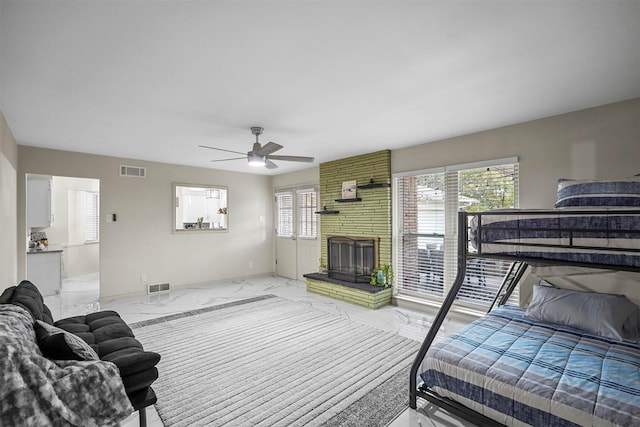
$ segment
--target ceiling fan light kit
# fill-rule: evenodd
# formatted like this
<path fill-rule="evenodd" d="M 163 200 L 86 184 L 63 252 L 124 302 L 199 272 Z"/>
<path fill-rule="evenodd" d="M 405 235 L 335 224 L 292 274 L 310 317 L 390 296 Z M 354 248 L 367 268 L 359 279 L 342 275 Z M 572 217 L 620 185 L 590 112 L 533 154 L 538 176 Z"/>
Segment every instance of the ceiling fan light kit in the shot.
<path fill-rule="evenodd" d="M 248 164 L 251 166 L 265 166 L 266 161 L 266 157 L 261 157 L 253 152 L 248 152 L 247 155 L 248 160 Z"/>
<path fill-rule="evenodd" d="M 289 161 L 312 163 L 314 161 L 314 157 L 277 155 L 271 155 L 284 147 L 274 142 L 269 142 L 263 146 L 259 142 L 259 137 L 265 129 L 261 127 L 251 127 L 251 132 L 256 138 L 256 142 L 252 145 L 252 150 L 246 153 L 246 157 L 249 165 L 254 166 L 262 166 L 268 169 L 274 169 L 278 167 L 272 160 Z M 245 153 L 202 145 L 198 147 L 244 155 Z M 236 158 L 217 159 L 211 161 L 213 162 L 233 160 L 244 159 L 244 157 L 234 157 Z"/>

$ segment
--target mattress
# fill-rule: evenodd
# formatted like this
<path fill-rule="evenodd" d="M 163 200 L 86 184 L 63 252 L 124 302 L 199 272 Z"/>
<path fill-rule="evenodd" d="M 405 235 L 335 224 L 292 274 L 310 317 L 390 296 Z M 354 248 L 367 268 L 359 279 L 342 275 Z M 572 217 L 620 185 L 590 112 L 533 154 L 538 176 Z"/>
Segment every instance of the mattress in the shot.
<path fill-rule="evenodd" d="M 603 209 L 599 211 L 522 211 L 514 210 L 475 214 L 470 214 L 470 241 L 473 248 L 480 254 L 505 255 L 513 257 L 557 261 L 565 261 L 592 264 L 601 264 L 625 267 L 640 267 L 640 209 L 612 210 Z"/>
<path fill-rule="evenodd" d="M 505 307 L 499 308 L 448 337 L 432 345 L 422 363 L 420 376 L 424 385 L 441 396 L 455 400 L 476 411 L 503 424 L 511 426 L 531 425 L 536 426 L 623 426 L 640 425 L 640 343 L 619 342 L 583 333 L 573 328 L 530 321 L 523 316 L 524 311 L 518 307 Z"/>

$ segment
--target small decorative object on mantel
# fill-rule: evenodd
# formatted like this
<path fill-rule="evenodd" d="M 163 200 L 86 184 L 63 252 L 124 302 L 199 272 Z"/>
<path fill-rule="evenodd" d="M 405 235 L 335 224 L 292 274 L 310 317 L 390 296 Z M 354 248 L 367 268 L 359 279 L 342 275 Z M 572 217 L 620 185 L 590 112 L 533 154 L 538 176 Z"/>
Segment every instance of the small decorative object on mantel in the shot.
<path fill-rule="evenodd" d="M 357 188 L 356 182 L 357 181 L 354 180 L 350 181 L 346 181 L 342 183 L 342 195 L 341 199 L 355 199 L 357 196 L 356 190 Z"/>
<path fill-rule="evenodd" d="M 227 214 L 227 208 L 225 207 L 223 208 L 219 208 L 217 212 L 219 214 Z"/>

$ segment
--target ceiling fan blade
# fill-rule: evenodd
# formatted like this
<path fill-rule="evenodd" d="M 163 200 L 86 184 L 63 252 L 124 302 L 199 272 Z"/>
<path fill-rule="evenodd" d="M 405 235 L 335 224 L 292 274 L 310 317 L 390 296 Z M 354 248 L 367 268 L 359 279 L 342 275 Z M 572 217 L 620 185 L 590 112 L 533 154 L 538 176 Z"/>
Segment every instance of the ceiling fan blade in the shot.
<path fill-rule="evenodd" d="M 229 158 L 223 159 L 215 159 L 210 161 L 210 162 L 214 162 L 225 161 L 231 160 L 246 159 L 246 156 L 244 157 Z"/>
<path fill-rule="evenodd" d="M 203 145 L 199 145 L 199 147 L 204 148 L 216 150 L 228 152 L 238 154 L 245 154 L 245 153 L 229 150 L 218 148 Z"/>
<path fill-rule="evenodd" d="M 254 150 L 255 153 L 260 156 L 265 156 L 270 154 L 283 148 L 283 146 L 273 142 L 268 142 L 267 144 L 263 146 L 258 150 Z"/>
<path fill-rule="evenodd" d="M 268 159 L 265 159 L 265 167 L 268 169 L 274 169 L 279 167 L 273 162 Z"/>
<path fill-rule="evenodd" d="M 310 163 L 314 162 L 314 157 L 297 156 L 277 155 L 270 155 L 269 154 L 268 159 L 277 160 L 288 161 L 305 162 Z"/>

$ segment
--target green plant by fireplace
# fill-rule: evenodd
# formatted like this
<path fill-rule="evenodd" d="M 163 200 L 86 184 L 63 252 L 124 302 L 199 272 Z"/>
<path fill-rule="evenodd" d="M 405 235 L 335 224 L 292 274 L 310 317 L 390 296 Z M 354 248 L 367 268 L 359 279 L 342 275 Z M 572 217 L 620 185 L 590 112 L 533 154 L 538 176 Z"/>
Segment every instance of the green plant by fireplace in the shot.
<path fill-rule="evenodd" d="M 392 286 L 394 276 L 392 267 L 388 264 L 384 264 L 381 268 L 375 268 L 371 276 L 370 284 L 375 286 L 379 286 L 387 288 Z"/>
<path fill-rule="evenodd" d="M 318 273 L 323 274 L 327 273 L 327 266 L 323 259 L 324 258 L 319 258 L 319 262 Z"/>

